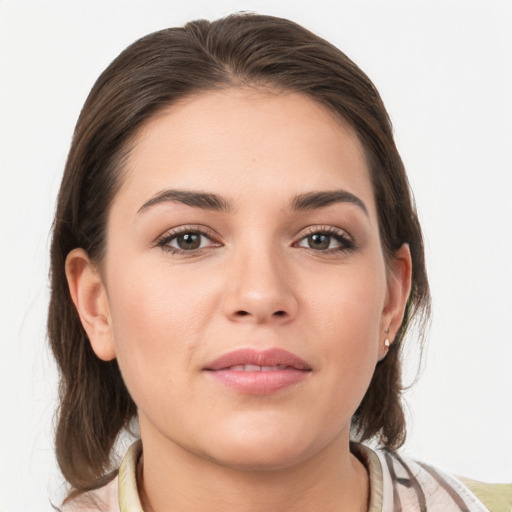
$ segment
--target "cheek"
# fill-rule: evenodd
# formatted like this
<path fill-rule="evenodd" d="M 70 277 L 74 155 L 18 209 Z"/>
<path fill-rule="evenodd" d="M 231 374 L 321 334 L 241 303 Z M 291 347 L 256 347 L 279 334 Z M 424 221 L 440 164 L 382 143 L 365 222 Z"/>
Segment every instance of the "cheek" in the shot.
<path fill-rule="evenodd" d="M 108 284 L 110 310 L 116 354 L 123 377 L 132 396 L 137 404 L 141 405 L 148 400 L 151 395 L 163 387 L 166 394 L 176 387 L 168 385 L 171 381 L 175 383 L 186 376 L 185 370 L 191 366 L 193 356 L 201 340 L 201 336 L 212 317 L 215 302 L 211 298 L 211 293 L 207 286 L 199 287 L 197 282 L 193 282 L 185 272 L 171 272 L 168 266 L 148 262 L 135 266 L 126 262 L 115 267 L 116 271 L 110 273 L 111 278 Z"/>
<path fill-rule="evenodd" d="M 336 396 L 342 393 L 346 396 L 353 396 L 356 402 L 362 398 L 370 381 L 378 361 L 382 312 L 384 307 L 386 295 L 386 283 L 384 267 L 368 265 L 364 271 L 358 272 L 353 271 L 341 272 L 324 283 L 329 283 L 321 293 L 310 294 L 309 305 L 304 306 L 311 308 L 307 324 L 314 329 L 318 352 L 322 358 L 322 364 L 330 369 L 330 377 L 337 382 L 331 389 Z"/>
<path fill-rule="evenodd" d="M 132 264 L 125 262 L 116 266 L 115 272 L 111 272 L 108 284 L 110 309 L 116 334 L 116 341 L 122 344 L 125 337 L 134 341 L 151 344 L 179 337 L 189 331 L 193 332 L 199 330 L 208 317 L 207 308 L 211 305 L 209 284 L 197 273 L 192 273 L 173 268 L 164 261 L 155 262 L 145 258 Z"/>
<path fill-rule="evenodd" d="M 310 316 L 314 317 L 314 324 L 326 334 L 323 340 L 338 336 L 342 337 L 348 344 L 343 346 L 348 350 L 356 349 L 363 343 L 373 343 L 379 335 L 380 320 L 384 307 L 387 289 L 384 265 L 377 257 L 371 257 L 369 263 L 357 266 L 360 268 L 349 267 L 336 269 L 319 279 L 317 275 L 315 280 L 304 287 L 301 294 L 305 308 L 311 308 Z"/>

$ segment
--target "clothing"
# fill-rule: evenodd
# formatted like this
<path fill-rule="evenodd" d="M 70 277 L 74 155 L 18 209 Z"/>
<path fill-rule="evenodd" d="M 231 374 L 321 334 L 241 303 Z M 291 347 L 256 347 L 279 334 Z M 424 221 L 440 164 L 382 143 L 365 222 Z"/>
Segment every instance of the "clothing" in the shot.
<path fill-rule="evenodd" d="M 370 495 L 369 512 L 490 512 L 457 478 L 449 476 L 430 466 L 403 458 L 396 453 L 386 450 L 376 450 L 362 444 L 351 444 L 351 450 L 363 463 L 368 471 L 370 482 Z M 137 465 L 142 449 L 140 440 L 131 446 L 121 464 L 117 477 L 101 489 L 86 494 L 63 507 L 62 512 L 143 512 L 137 491 L 136 474 Z"/>

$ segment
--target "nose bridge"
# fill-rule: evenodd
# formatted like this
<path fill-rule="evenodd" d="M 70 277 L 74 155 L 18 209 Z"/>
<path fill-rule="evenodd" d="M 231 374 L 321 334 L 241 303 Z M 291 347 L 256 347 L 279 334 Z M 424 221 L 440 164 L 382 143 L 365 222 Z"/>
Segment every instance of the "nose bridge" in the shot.
<path fill-rule="evenodd" d="M 249 244 L 240 246 L 234 249 L 227 274 L 227 289 L 225 299 L 225 313 L 231 320 L 241 320 L 262 323 L 267 321 L 282 322 L 289 320 L 295 316 L 298 305 L 294 293 L 289 269 L 286 263 L 286 257 L 276 243 L 262 242 L 258 243 L 254 240 Z"/>

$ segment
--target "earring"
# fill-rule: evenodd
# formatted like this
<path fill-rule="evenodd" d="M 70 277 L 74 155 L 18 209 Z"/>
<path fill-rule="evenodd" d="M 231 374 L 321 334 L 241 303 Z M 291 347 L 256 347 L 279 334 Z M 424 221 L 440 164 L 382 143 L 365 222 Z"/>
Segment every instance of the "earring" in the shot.
<path fill-rule="evenodd" d="M 386 349 L 390 349 L 389 348 L 391 344 L 390 340 L 388 339 L 390 338 L 386 338 L 384 341 L 384 347 L 385 345 Z"/>

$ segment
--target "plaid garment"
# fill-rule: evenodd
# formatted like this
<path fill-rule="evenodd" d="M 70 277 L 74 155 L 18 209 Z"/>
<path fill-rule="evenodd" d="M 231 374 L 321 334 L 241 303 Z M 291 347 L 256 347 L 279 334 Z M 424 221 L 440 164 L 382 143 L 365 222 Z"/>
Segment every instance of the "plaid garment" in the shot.
<path fill-rule="evenodd" d="M 383 449 L 374 449 L 362 444 L 351 443 L 351 451 L 366 465 L 370 478 L 370 500 L 368 512 L 512 512 L 512 485 L 504 484 L 483 484 L 466 480 L 466 484 L 476 491 L 488 503 L 494 503 L 487 508 L 478 499 L 460 480 L 446 474 L 431 466 L 404 458 L 394 452 Z M 137 463 L 142 452 L 141 441 L 136 441 L 128 450 L 120 466 L 118 476 L 103 488 L 86 494 L 63 507 L 63 512 L 143 512 L 137 489 L 136 474 Z"/>

